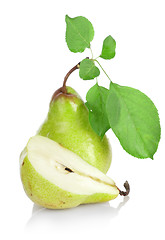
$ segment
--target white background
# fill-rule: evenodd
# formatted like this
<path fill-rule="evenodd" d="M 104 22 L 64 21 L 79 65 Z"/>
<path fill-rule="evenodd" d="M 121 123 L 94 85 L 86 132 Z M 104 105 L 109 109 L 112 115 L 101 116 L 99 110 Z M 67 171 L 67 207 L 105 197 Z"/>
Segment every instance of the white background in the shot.
<path fill-rule="evenodd" d="M 164 188 L 165 178 L 164 129 L 165 115 L 164 110 L 165 96 L 164 92 L 165 72 L 165 26 L 164 1 L 158 0 L 154 1 L 142 0 L 90 1 L 83 0 L 76 1 L 70 0 L 66 1 L 18 0 L 13 1 L 1 0 L 0 5 L 0 111 L 1 115 L 0 130 L 1 145 L 0 150 L 0 183 L 1 227 L 0 234 L 2 239 L 60 239 L 98 239 L 102 238 L 111 239 L 165 239 L 164 226 L 165 205 Z M 130 196 L 126 198 L 120 197 L 111 202 L 91 205 L 83 205 L 74 209 L 64 210 L 50 210 L 39 208 L 28 199 L 24 192 L 19 173 L 19 155 L 30 137 L 35 134 L 47 115 L 49 102 L 54 91 L 62 85 L 63 78 L 70 68 L 87 56 L 91 56 L 88 50 L 81 54 L 74 54 L 69 51 L 65 42 L 65 13 L 72 17 L 81 15 L 87 17 L 93 24 L 95 31 L 95 35 L 92 45 L 95 58 L 100 54 L 103 39 L 110 34 L 117 41 L 116 57 L 110 61 L 100 61 L 113 81 L 120 84 L 137 88 L 146 94 L 153 100 L 159 111 L 162 129 L 162 137 L 153 161 L 149 159 L 137 159 L 125 153 L 111 130 L 107 134 L 113 148 L 113 160 L 108 175 L 112 177 L 121 188 L 125 180 L 129 181 L 131 188 Z M 95 82 L 79 80 L 78 71 L 69 76 L 68 84 L 77 90 L 84 100 L 87 91 Z M 109 81 L 103 73 L 99 76 L 99 84 L 108 87 Z"/>

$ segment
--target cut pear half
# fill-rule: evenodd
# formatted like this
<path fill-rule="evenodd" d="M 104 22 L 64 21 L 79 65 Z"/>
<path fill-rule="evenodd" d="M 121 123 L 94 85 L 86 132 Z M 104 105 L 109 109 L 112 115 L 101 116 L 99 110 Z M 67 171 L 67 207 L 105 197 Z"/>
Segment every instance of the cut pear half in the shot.
<path fill-rule="evenodd" d="M 108 201 L 117 197 L 119 193 L 119 190 L 112 179 L 108 177 L 96 168 L 87 163 L 76 154 L 50 139 L 38 135 L 31 138 L 22 153 L 20 157 L 21 176 L 25 191 L 31 200 L 47 208 L 63 208 L 74 207 L 80 204 L 85 203 Z"/>

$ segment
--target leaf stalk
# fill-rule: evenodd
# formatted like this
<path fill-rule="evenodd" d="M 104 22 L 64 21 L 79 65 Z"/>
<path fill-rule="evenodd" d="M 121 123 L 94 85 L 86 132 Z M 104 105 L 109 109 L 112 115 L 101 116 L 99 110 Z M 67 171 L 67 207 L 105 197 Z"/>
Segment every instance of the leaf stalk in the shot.
<path fill-rule="evenodd" d="M 93 59 L 93 61 L 97 62 L 97 63 L 100 67 L 109 80 L 111 81 L 110 77 L 108 75 L 102 66 L 98 61 L 99 60 Z"/>

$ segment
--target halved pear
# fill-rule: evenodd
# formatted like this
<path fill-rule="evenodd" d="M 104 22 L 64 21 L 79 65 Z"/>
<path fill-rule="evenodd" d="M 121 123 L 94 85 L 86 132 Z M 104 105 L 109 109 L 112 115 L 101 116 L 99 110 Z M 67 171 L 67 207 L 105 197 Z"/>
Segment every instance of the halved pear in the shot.
<path fill-rule="evenodd" d="M 22 182 L 26 193 L 32 201 L 47 208 L 59 209 L 75 207 L 81 204 L 87 203 L 102 202 L 111 200 L 117 197 L 119 193 L 119 191 L 113 180 L 96 168 L 90 165 L 76 154 L 62 146 L 56 142 L 46 137 L 36 135 L 30 139 L 27 145 L 21 154 L 20 159 L 20 169 Z"/>

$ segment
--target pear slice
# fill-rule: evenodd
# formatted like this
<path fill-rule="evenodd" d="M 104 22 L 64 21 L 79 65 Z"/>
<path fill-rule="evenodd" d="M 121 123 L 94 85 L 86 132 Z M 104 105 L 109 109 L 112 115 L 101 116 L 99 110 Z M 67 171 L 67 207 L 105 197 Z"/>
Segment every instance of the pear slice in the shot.
<path fill-rule="evenodd" d="M 56 142 L 46 137 L 36 135 L 30 139 L 27 145 L 21 154 L 20 159 L 20 169 L 22 182 L 26 193 L 30 199 L 34 202 L 47 208 L 59 209 L 75 207 L 80 204 L 89 203 L 108 201 L 117 197 L 119 193 L 119 190 L 116 186 L 113 180 L 96 168 L 90 165 L 76 154 L 60 145 Z"/>

